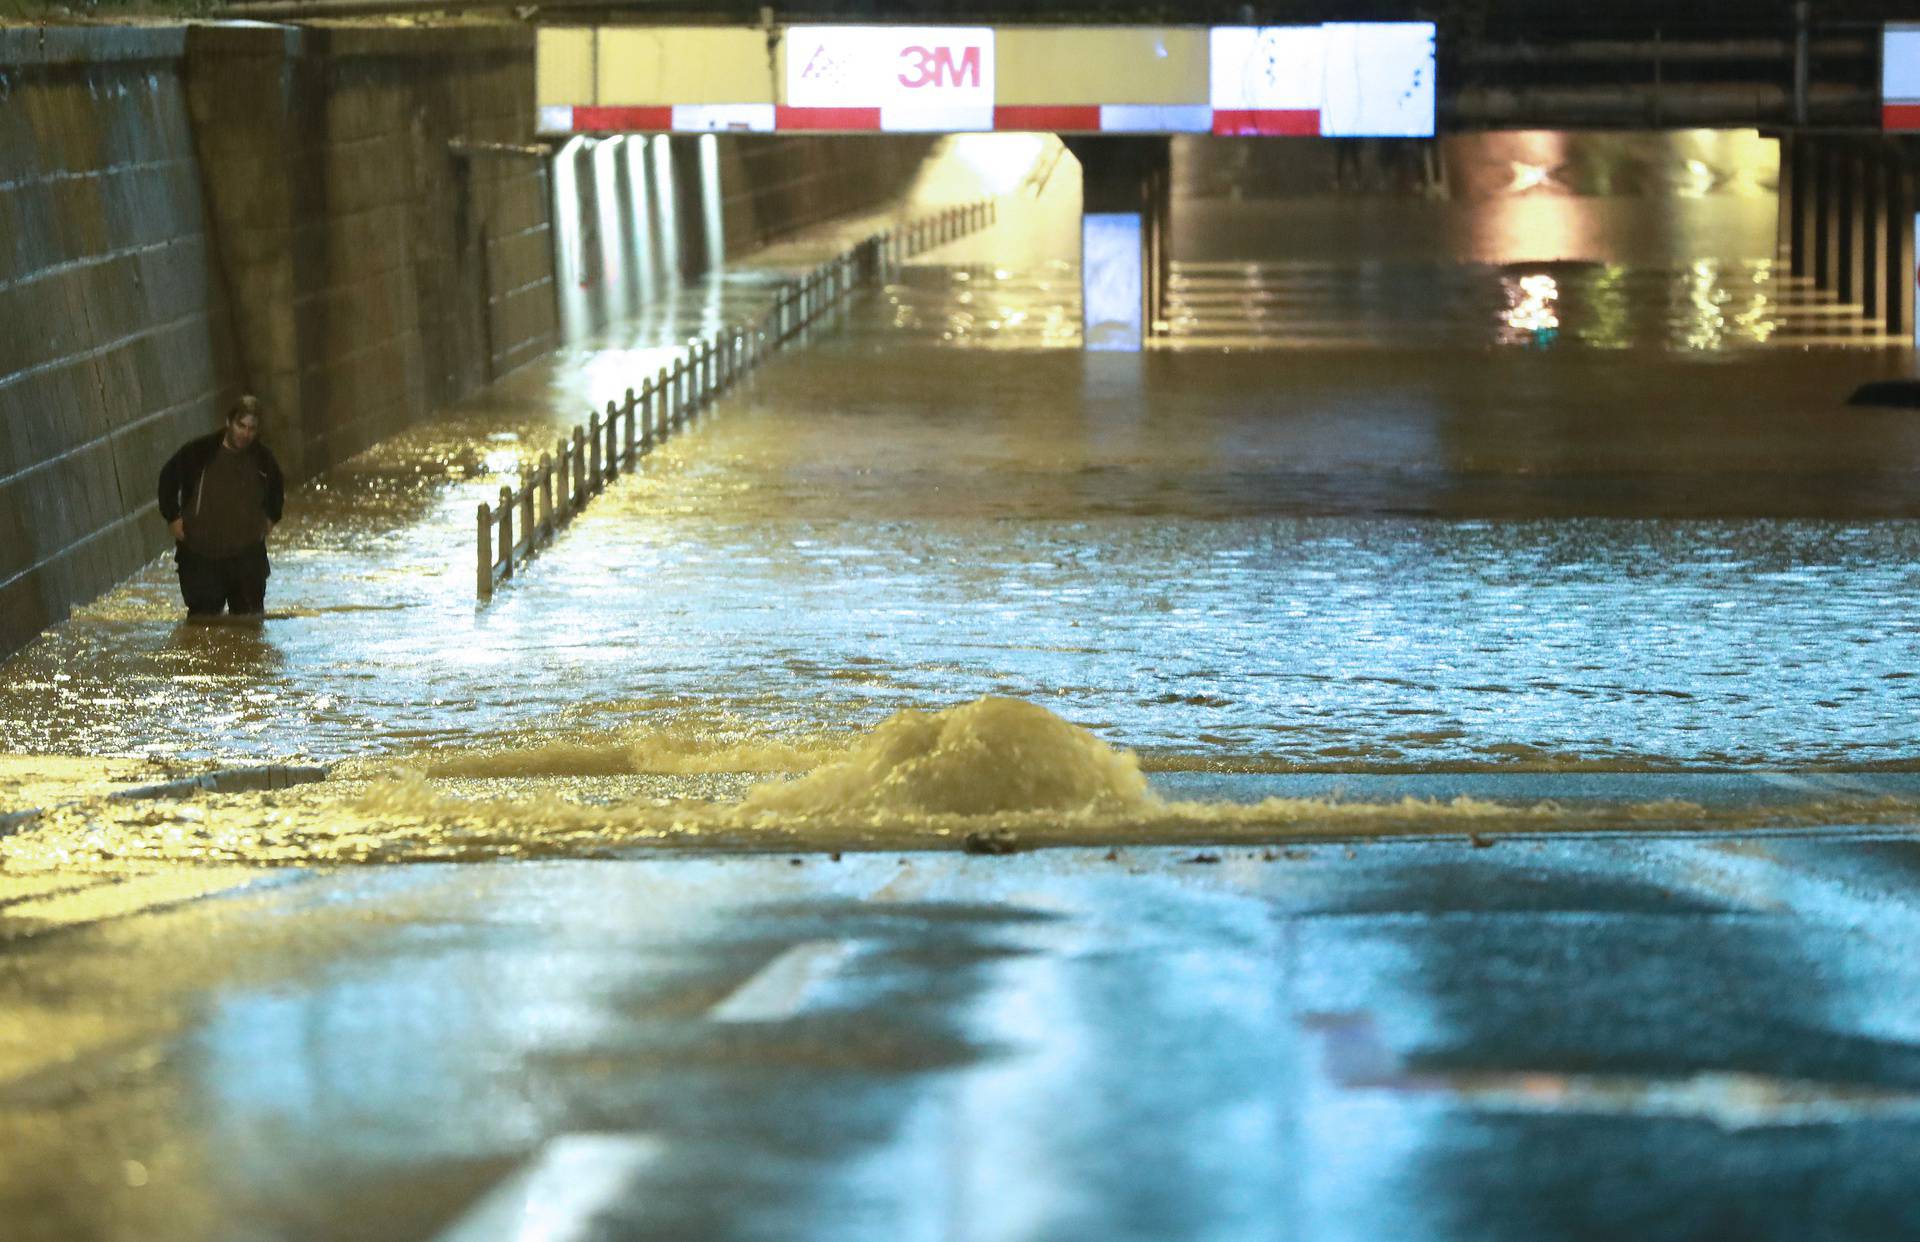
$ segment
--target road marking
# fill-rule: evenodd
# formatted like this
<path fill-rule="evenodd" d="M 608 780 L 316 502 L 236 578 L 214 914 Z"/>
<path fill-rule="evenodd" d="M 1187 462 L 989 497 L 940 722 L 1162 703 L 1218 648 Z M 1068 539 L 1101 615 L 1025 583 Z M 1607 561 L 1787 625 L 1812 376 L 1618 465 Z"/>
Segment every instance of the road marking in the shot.
<path fill-rule="evenodd" d="M 76 892 L 103 884 L 117 882 L 113 877 L 98 875 L 73 875 L 61 873 L 44 873 L 19 876 L 0 875 L 0 910 L 25 902 Z"/>
<path fill-rule="evenodd" d="M 774 958 L 710 1009 L 709 1020 L 731 1023 L 782 1021 L 793 1017 L 802 1009 L 812 992 L 856 952 L 855 942 L 844 940 L 819 940 L 797 943 Z"/>
<path fill-rule="evenodd" d="M 558 1242 L 606 1235 L 594 1218 L 628 1191 L 637 1175 L 666 1151 L 660 1139 L 642 1134 L 577 1134 L 559 1136 L 549 1141 L 534 1158 L 478 1201 L 474 1208 L 440 1234 L 435 1242 Z"/>
<path fill-rule="evenodd" d="M 1371 1012 L 1302 1014 L 1301 1026 L 1323 1038 L 1321 1076 L 1342 1091 L 1437 1097 L 1485 1113 L 1675 1118 L 1708 1122 L 1724 1131 L 1838 1125 L 1878 1121 L 1910 1122 L 1920 1116 L 1920 1093 L 1876 1083 L 1813 1080 L 1717 1069 L 1670 1075 L 1578 1073 L 1549 1069 L 1411 1070 L 1386 1043 Z"/>
<path fill-rule="evenodd" d="M 11 903 L 0 914 L 0 940 L 128 916 L 284 878 L 257 868 L 229 867 L 188 867 Z"/>

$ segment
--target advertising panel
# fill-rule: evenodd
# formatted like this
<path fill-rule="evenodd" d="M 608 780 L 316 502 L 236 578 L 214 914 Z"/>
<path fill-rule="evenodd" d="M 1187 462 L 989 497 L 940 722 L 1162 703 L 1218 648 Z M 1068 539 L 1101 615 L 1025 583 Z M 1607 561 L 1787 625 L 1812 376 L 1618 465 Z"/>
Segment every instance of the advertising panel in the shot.
<path fill-rule="evenodd" d="M 1321 135 L 1328 137 L 1431 137 L 1435 131 L 1435 26 L 1430 23 L 1329 23 L 1324 26 L 1325 89 L 1321 107 Z"/>
<path fill-rule="evenodd" d="M 1882 74 L 1883 128 L 1890 131 L 1920 130 L 1920 25 L 1890 25 L 1884 28 Z"/>
<path fill-rule="evenodd" d="M 1083 346 L 1088 350 L 1137 351 L 1142 348 L 1143 326 L 1142 216 L 1138 213 L 1086 213 L 1082 219 Z"/>
<path fill-rule="evenodd" d="M 1434 133 L 1435 70 L 1435 26 L 1430 23 L 1330 23 L 1314 26 L 1216 27 L 1211 32 L 1210 101 L 1214 111 L 1214 134 L 1320 135 L 1325 137 L 1430 136 Z"/>
<path fill-rule="evenodd" d="M 789 26 L 784 41 L 786 121 L 821 120 L 821 128 L 908 130 L 991 130 L 995 95 L 994 31 L 984 27 L 844 26 Z"/>

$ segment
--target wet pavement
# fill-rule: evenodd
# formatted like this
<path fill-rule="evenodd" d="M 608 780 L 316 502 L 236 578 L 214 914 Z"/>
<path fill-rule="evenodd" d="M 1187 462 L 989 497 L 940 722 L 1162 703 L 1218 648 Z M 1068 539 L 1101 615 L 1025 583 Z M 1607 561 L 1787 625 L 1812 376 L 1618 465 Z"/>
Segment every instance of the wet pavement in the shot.
<path fill-rule="evenodd" d="M 9 1017 L 0 1095 L 0 1184 L 12 1238 L 967 1238 L 1890 1238 L 1913 1232 L 1920 1072 L 1913 1047 L 1916 844 L 1904 833 L 1826 831 L 1775 837 L 1322 842 L 1275 849 L 1060 851 L 993 859 L 929 853 L 439 866 L 272 873 L 229 895 L 75 928 L 78 901 L 53 895 L 12 905 L 0 998 Z"/>

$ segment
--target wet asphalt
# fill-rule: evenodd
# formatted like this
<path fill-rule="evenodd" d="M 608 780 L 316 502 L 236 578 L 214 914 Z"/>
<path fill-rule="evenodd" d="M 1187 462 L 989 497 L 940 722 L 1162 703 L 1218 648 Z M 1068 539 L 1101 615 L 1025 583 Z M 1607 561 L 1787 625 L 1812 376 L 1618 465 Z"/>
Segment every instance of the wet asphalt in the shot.
<path fill-rule="evenodd" d="M 0 1191 L 11 1239 L 423 1238 L 1348 1239 L 1878 1239 L 1920 1236 L 1920 1054 L 1915 1054 L 1920 847 L 1907 830 L 1832 829 L 1729 838 L 1673 835 L 1325 842 L 1285 847 L 711 857 L 228 873 L 219 892 L 168 887 L 165 872 L 122 884 L 112 909 L 53 892 L 0 908 L 0 1011 L 9 1015 L 0 1088 Z"/>

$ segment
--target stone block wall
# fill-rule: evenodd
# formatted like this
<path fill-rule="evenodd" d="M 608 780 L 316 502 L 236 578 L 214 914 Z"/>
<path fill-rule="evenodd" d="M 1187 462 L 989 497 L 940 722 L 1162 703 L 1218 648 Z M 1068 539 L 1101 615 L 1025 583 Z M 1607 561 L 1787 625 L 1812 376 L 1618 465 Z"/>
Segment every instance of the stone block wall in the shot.
<path fill-rule="evenodd" d="M 209 199 L 241 332 L 243 376 L 275 416 L 274 441 L 295 474 L 311 474 L 346 458 L 552 348 L 555 330 L 546 166 L 542 160 L 487 151 L 526 140 L 532 129 L 531 35 L 513 28 L 246 28 L 195 26 L 189 40 L 193 109 L 212 188 Z M 236 126 L 223 120 L 263 100 L 276 101 L 263 120 Z"/>
<path fill-rule="evenodd" d="M 533 133 L 532 35 L 516 28 L 199 27 L 0 28 L 0 656 L 17 647 L 169 546 L 154 500 L 156 472 L 179 442 L 214 428 L 239 392 L 256 391 L 268 407 L 268 437 L 294 480 L 311 476 L 553 348 L 556 330 L 546 164 L 537 158 L 478 153 Z"/>
<path fill-rule="evenodd" d="M 214 286 L 214 264 L 181 73 L 185 34 L 178 29 L 46 30 L 0 28 L 0 385 L 0 654 L 15 648 L 78 602 L 101 592 L 170 543 L 153 509 L 156 471 L 178 442 L 214 426 L 234 392 L 229 327 Z"/>

